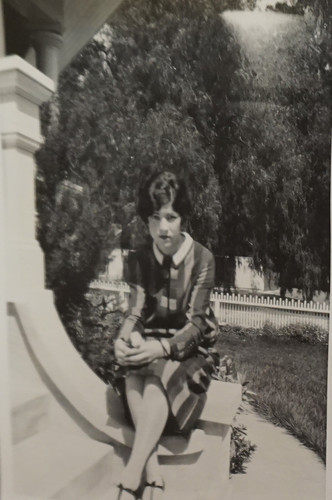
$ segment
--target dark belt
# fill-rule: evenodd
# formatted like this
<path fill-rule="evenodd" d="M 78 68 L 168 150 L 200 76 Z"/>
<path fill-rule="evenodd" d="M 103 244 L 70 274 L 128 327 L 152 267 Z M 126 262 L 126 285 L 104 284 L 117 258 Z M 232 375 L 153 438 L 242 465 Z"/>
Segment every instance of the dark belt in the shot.
<path fill-rule="evenodd" d="M 176 334 L 178 330 L 176 329 L 155 328 L 154 328 L 145 328 L 144 331 L 143 336 L 153 337 L 172 338 Z"/>

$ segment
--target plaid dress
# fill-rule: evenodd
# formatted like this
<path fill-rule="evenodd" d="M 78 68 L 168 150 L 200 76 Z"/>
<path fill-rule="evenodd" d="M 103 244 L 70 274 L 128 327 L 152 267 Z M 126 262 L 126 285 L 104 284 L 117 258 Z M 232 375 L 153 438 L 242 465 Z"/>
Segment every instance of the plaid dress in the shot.
<path fill-rule="evenodd" d="M 187 233 L 184 233 L 185 239 L 179 250 L 170 258 L 163 256 L 155 245 L 146 246 L 131 254 L 128 260 L 128 281 L 131 291 L 129 305 L 124 322 L 118 336 L 129 342 L 131 331 L 137 331 L 147 338 L 165 338 L 170 346 L 170 358 L 157 359 L 147 365 L 127 369 L 127 373 L 135 373 L 143 375 L 154 375 L 159 377 L 168 399 L 171 418 L 176 430 L 185 431 L 191 428 L 202 412 L 206 399 L 206 393 L 219 356 L 212 347 L 216 339 L 217 331 L 217 323 L 210 307 L 210 295 L 214 282 L 215 263 L 212 253 L 190 237 Z"/>

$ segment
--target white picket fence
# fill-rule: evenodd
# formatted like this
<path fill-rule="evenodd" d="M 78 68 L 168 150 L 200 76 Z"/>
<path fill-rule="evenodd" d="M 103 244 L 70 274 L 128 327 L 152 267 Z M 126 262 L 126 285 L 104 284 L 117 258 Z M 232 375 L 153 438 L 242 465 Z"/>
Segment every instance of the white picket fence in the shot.
<path fill-rule="evenodd" d="M 301 302 L 288 299 L 284 300 L 259 296 L 211 293 L 211 304 L 219 323 L 249 327 L 259 328 L 269 323 L 277 327 L 282 327 L 291 324 L 307 324 L 316 325 L 329 331 L 329 305 L 315 302 Z"/>
<path fill-rule="evenodd" d="M 303 302 L 287 299 L 285 300 L 260 296 L 227 294 L 221 293 L 212 293 L 210 298 L 211 302 L 211 306 L 219 323 L 247 327 L 261 328 L 267 323 L 280 327 L 295 323 L 316 325 L 329 331 L 329 321 L 330 309 L 328 304 L 322 304 L 315 302 Z M 110 292 L 119 293 L 122 303 L 127 303 L 130 291 L 126 282 L 105 280 L 95 280 L 90 285 L 91 289 L 105 290 Z"/>
<path fill-rule="evenodd" d="M 90 289 L 105 290 L 117 292 L 118 291 L 130 293 L 130 290 L 128 285 L 126 282 L 118 280 L 100 279 L 96 279 L 91 282 L 89 286 Z"/>

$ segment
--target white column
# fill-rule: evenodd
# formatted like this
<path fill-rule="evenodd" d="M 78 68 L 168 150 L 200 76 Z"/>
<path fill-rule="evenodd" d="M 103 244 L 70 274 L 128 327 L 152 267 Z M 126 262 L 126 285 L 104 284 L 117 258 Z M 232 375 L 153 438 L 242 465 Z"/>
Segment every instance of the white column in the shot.
<path fill-rule="evenodd" d="M 9 499 L 12 494 L 12 465 L 11 442 L 10 405 L 9 394 L 8 346 L 6 309 L 5 286 L 5 245 L 3 237 L 4 233 L 5 218 L 4 197 L 4 172 L 2 166 L 2 148 L 0 143 L 0 392 L 1 396 L 0 409 L 0 497 L 4 500 Z M 4 25 L 2 0 L 0 0 L 0 58 L 5 56 L 5 52 Z M 0 119 L 0 135 L 2 121 Z"/>
<path fill-rule="evenodd" d="M 8 302 L 17 300 L 26 296 L 34 290 L 44 288 L 44 274 L 43 255 L 35 237 L 34 175 L 35 171 L 34 154 L 41 142 L 39 119 L 39 105 L 51 96 L 54 85 L 51 80 L 17 56 L 0 58 L 0 392 L 1 396 L 0 407 L 0 497 L 4 500 L 12 500 L 13 491 L 12 444 L 9 383 L 10 374 L 8 362 L 8 321 L 6 309 Z"/>
<path fill-rule="evenodd" d="M 0 59 L 0 110 L 1 124 L 2 166 L 4 179 L 5 207 L 5 215 L 6 289 L 7 301 L 14 301 L 25 296 L 33 290 L 44 288 L 44 262 L 43 255 L 35 235 L 35 186 L 34 182 L 35 170 L 34 153 L 41 143 L 39 113 L 39 105 L 50 97 L 54 88 L 53 82 L 39 71 L 17 56 L 11 56 Z"/>
<path fill-rule="evenodd" d="M 36 58 L 37 68 L 54 81 L 57 79 L 59 70 L 59 51 L 62 44 L 62 36 L 59 34 L 51 31 L 41 30 L 35 30 L 37 31 L 32 31 L 30 36 L 32 44 L 36 52 Z"/>
<path fill-rule="evenodd" d="M 12 459 L 12 441 L 10 411 L 10 407 L 9 382 L 10 378 L 9 373 L 8 338 L 6 305 L 6 270 L 5 255 L 6 257 L 4 236 L 5 230 L 5 179 L 2 154 L 2 146 L 0 141 L 0 396 L 0 487 L 0 498 L 4 500 L 10 500 L 13 494 Z M 0 122 L 0 135 L 1 131 L 2 120 Z"/>

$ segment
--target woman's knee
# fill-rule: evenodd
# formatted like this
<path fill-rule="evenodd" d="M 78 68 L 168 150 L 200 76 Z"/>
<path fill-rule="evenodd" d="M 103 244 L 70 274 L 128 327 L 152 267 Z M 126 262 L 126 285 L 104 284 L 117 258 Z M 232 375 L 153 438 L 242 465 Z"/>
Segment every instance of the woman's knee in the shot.
<path fill-rule="evenodd" d="M 168 405 L 168 400 L 166 392 L 161 380 L 158 376 L 153 375 L 151 376 L 146 377 L 145 381 L 144 390 L 144 395 L 148 396 L 148 394 L 152 397 L 157 397 L 157 399 L 161 402 L 163 398 L 166 402 Z"/>
<path fill-rule="evenodd" d="M 156 375 L 150 375 L 145 378 L 145 386 L 149 385 L 153 385 L 160 388 L 164 390 L 163 387 L 160 377 L 159 377 Z"/>
<path fill-rule="evenodd" d="M 125 382 L 126 392 L 130 391 L 128 390 L 133 390 L 137 391 L 141 393 L 144 388 L 144 378 L 138 375 L 134 374 L 128 374 L 126 377 Z"/>

